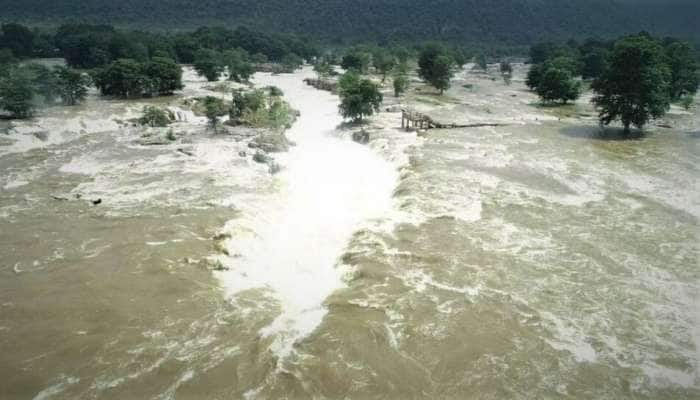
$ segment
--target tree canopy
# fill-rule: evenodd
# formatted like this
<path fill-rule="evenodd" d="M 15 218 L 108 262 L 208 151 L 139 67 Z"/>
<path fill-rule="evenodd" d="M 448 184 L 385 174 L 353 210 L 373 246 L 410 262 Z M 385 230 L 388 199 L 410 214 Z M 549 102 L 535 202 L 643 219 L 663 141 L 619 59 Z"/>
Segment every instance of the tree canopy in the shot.
<path fill-rule="evenodd" d="M 601 76 L 593 82 L 592 87 L 596 93 L 593 101 L 600 110 L 600 122 L 606 125 L 616 120 L 620 120 L 627 132 L 631 125 L 641 128 L 651 119 L 660 117 L 668 110 L 671 98 L 670 89 L 671 71 L 666 63 L 664 50 L 660 43 L 647 35 L 639 35 L 626 37 L 616 42 L 607 60 L 607 66 Z"/>
<path fill-rule="evenodd" d="M 367 79 L 362 79 L 358 73 L 352 71 L 345 74 L 341 78 L 339 83 L 340 89 L 339 94 L 341 99 L 341 103 L 339 107 L 340 113 L 343 117 L 361 121 L 366 116 L 370 116 L 377 112 L 382 103 L 383 97 L 379 89 L 378 85 Z"/>
<path fill-rule="evenodd" d="M 451 79 L 454 73 L 453 69 L 455 62 L 450 53 L 445 47 L 439 44 L 429 44 L 421 52 L 419 57 L 418 64 L 419 68 L 418 73 L 421 78 L 434 87 L 439 90 L 441 94 L 449 88 Z"/>

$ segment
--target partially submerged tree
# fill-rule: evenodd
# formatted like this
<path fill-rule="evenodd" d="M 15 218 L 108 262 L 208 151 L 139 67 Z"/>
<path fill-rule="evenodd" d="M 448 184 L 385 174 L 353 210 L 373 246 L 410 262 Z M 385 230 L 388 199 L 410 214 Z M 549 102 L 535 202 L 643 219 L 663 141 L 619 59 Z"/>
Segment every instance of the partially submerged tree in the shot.
<path fill-rule="evenodd" d="M 132 59 L 120 59 L 101 69 L 94 72 L 93 79 L 96 85 L 103 95 L 127 98 L 146 97 L 172 94 L 183 87 L 181 79 L 182 73 L 180 66 L 170 59 L 155 57 L 150 61 L 144 64 Z"/>
<path fill-rule="evenodd" d="M 536 92 L 545 103 L 553 103 L 560 102 L 565 104 L 570 101 L 578 99 L 581 93 L 581 83 L 573 78 L 570 71 L 554 67 L 549 67 L 544 72 L 536 88 Z"/>
<path fill-rule="evenodd" d="M 216 130 L 219 123 L 219 118 L 229 113 L 225 103 L 222 99 L 212 96 L 208 96 L 203 99 L 204 113 L 208 120 L 210 126 Z"/>
<path fill-rule="evenodd" d="M 170 112 L 154 106 L 145 106 L 142 115 L 138 121 L 141 125 L 153 127 L 165 127 L 169 125 L 174 119 L 172 113 Z"/>
<path fill-rule="evenodd" d="M 419 69 L 418 74 L 422 79 L 439 90 L 441 95 L 449 88 L 451 79 L 454 73 L 453 71 L 454 61 L 449 54 L 449 51 L 440 45 L 433 44 L 427 46 L 421 51 L 418 62 Z"/>
<path fill-rule="evenodd" d="M 237 82 L 245 82 L 255 73 L 255 67 L 251 62 L 248 53 L 242 49 L 226 50 L 222 56 L 223 62 L 227 67 L 229 80 Z"/>
<path fill-rule="evenodd" d="M 341 67 L 347 71 L 353 71 L 357 72 L 362 73 L 366 72 L 370 62 L 371 55 L 364 51 L 357 49 L 351 49 L 348 53 L 343 56 L 341 62 Z"/>
<path fill-rule="evenodd" d="M 406 91 L 408 87 L 408 79 L 405 74 L 398 74 L 394 76 L 393 83 L 394 93 L 395 97 L 398 97 Z"/>
<path fill-rule="evenodd" d="M 34 89 L 31 74 L 26 70 L 18 68 L 11 68 L 4 73 L 0 78 L 0 109 L 8 113 L 11 118 L 22 119 L 32 117 L 34 110 L 33 98 L 34 96 Z"/>
<path fill-rule="evenodd" d="M 317 61 L 314 65 L 314 71 L 316 72 L 319 79 L 323 79 L 329 77 L 333 71 L 333 67 L 329 62 L 324 59 Z"/>
<path fill-rule="evenodd" d="M 347 72 L 339 81 L 341 103 L 339 107 L 340 113 L 344 118 L 350 118 L 356 121 L 362 121 L 365 116 L 371 116 L 380 109 L 383 97 L 379 89 L 378 85 L 367 79 L 362 79 L 356 72 Z"/>
<path fill-rule="evenodd" d="M 143 72 L 143 67 L 139 62 L 129 59 L 120 59 L 103 69 L 96 71 L 93 77 L 96 85 L 103 95 L 127 98 L 139 97 L 143 96 L 146 90 L 151 84 L 146 78 Z"/>
<path fill-rule="evenodd" d="M 386 77 L 396 65 L 396 60 L 393 55 L 392 55 L 386 51 L 380 51 L 375 53 L 373 57 L 373 65 L 382 78 L 382 83 L 385 83 Z"/>
<path fill-rule="evenodd" d="M 57 93 L 63 104 L 71 106 L 78 104 L 84 101 L 87 95 L 89 86 L 93 83 L 89 75 L 76 71 L 67 67 L 60 67 L 56 67 L 53 72 L 56 78 Z"/>
<path fill-rule="evenodd" d="M 201 49 L 195 52 L 193 65 L 198 74 L 204 77 L 210 82 L 217 81 L 221 75 L 224 69 L 223 63 L 221 59 L 221 55 L 216 51 L 211 49 Z"/>
<path fill-rule="evenodd" d="M 149 92 L 150 95 L 172 95 L 175 91 L 180 90 L 184 87 L 182 83 L 182 69 L 174 60 L 163 57 L 154 57 L 144 65 L 144 73 L 150 81 L 151 86 Z"/>
<path fill-rule="evenodd" d="M 513 68 L 510 62 L 506 60 L 505 60 L 500 63 L 500 71 L 506 85 L 510 85 L 512 80 Z"/>
<path fill-rule="evenodd" d="M 698 56 L 691 45 L 689 43 L 672 40 L 665 47 L 666 58 L 670 69 L 670 79 L 669 86 L 671 101 L 679 101 L 685 96 L 694 96 L 700 85 L 700 78 L 698 62 Z"/>
<path fill-rule="evenodd" d="M 662 117 L 670 106 L 669 84 L 671 77 L 671 73 L 664 61 L 665 54 L 661 45 L 647 35 L 642 34 L 623 38 L 617 42 L 607 60 L 607 67 L 601 76 L 593 82 L 592 87 L 596 94 L 593 101 L 599 109 L 599 117 L 602 124 L 607 125 L 616 120 L 620 120 L 624 126 L 625 132 L 629 132 L 631 124 L 641 129 L 650 119 Z"/>

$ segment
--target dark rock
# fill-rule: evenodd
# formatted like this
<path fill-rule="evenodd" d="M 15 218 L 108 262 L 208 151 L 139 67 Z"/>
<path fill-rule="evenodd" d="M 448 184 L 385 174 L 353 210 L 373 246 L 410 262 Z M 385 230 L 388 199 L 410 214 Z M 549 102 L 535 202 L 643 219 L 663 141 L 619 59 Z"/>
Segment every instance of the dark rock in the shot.
<path fill-rule="evenodd" d="M 194 153 L 190 151 L 183 148 L 178 148 L 177 151 L 188 156 L 193 157 L 194 157 Z"/>
<path fill-rule="evenodd" d="M 247 155 L 246 151 L 241 151 L 238 153 L 240 157 L 247 157 Z"/>
<path fill-rule="evenodd" d="M 258 163 L 268 163 L 272 161 L 272 158 L 264 152 L 259 150 L 253 155 L 253 160 Z"/>
<path fill-rule="evenodd" d="M 260 134 L 249 143 L 249 147 L 254 148 L 258 148 L 268 153 L 285 152 L 289 150 L 290 144 L 284 133 L 270 132 L 266 132 Z"/>

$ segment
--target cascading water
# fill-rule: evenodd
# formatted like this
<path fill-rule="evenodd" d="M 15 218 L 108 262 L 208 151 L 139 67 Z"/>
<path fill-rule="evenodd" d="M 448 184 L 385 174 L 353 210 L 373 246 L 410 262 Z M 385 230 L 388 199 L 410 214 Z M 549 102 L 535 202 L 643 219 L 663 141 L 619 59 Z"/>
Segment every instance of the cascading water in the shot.
<path fill-rule="evenodd" d="M 256 76 L 256 85 L 275 85 L 283 90 L 286 98 L 301 114 L 287 135 L 298 144 L 287 154 L 278 156 L 285 169 L 278 176 L 279 190 L 273 200 L 245 216 L 228 223 L 226 228 L 235 232 L 227 243 L 229 254 L 237 255 L 220 260 L 231 269 L 219 275 L 230 297 L 248 289 L 270 289 L 272 296 L 280 303 L 281 312 L 275 320 L 261 331 L 262 336 L 275 335 L 271 350 L 281 358 L 290 354 L 295 341 L 311 333 L 319 324 L 326 313 L 322 303 L 333 291 L 342 286 L 342 269 L 337 265 L 338 259 L 352 234 L 363 222 L 381 217 L 391 206 L 391 194 L 399 176 L 392 165 L 366 147 L 340 137 L 336 129 L 342 121 L 337 112 L 338 97 L 306 86 L 298 75 L 271 76 L 267 74 Z"/>

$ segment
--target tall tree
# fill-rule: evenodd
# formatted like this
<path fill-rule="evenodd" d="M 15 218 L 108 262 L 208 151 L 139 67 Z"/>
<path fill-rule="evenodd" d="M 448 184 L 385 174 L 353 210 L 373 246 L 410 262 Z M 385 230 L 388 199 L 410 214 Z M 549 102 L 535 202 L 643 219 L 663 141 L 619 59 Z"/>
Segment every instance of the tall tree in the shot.
<path fill-rule="evenodd" d="M 163 57 L 155 57 L 144 65 L 144 73 L 149 79 L 152 85 L 149 95 L 172 95 L 174 92 L 183 88 L 182 79 L 182 68 L 174 60 Z"/>
<path fill-rule="evenodd" d="M 449 51 L 442 45 L 432 44 L 427 46 L 421 51 L 418 62 L 419 69 L 418 73 L 421 78 L 440 91 L 440 95 L 449 88 L 451 79 L 454 73 L 453 71 L 454 61 L 451 57 Z"/>
<path fill-rule="evenodd" d="M 224 64 L 226 65 L 228 71 L 229 79 L 236 82 L 240 82 L 247 81 L 252 76 L 256 69 L 250 61 L 249 53 L 242 49 L 226 50 L 222 55 Z"/>
<path fill-rule="evenodd" d="M 386 51 L 377 51 L 373 56 L 373 65 L 377 71 L 382 77 L 382 84 L 386 79 L 387 74 L 396 66 L 396 60 L 393 55 Z"/>
<path fill-rule="evenodd" d="M 698 62 L 698 57 L 692 46 L 688 43 L 673 40 L 666 46 L 665 51 L 671 75 L 669 85 L 670 95 L 672 101 L 677 101 L 686 96 L 694 96 L 700 85 L 700 78 Z"/>
<path fill-rule="evenodd" d="M 217 81 L 222 73 L 224 68 L 221 56 L 217 51 L 210 49 L 200 49 L 195 54 L 194 67 L 198 74 L 205 77 L 209 81 Z"/>
<path fill-rule="evenodd" d="M 616 120 L 620 120 L 628 133 L 631 125 L 641 128 L 651 119 L 663 116 L 670 106 L 669 85 L 671 74 L 668 67 L 665 63 L 665 55 L 662 46 L 647 35 L 639 35 L 626 37 L 616 42 L 607 60 L 607 67 L 601 76 L 593 82 L 592 87 L 596 94 L 593 101 L 599 109 L 599 116 L 601 123 L 607 125 Z"/>
<path fill-rule="evenodd" d="M 365 116 L 371 116 L 380 109 L 383 97 L 379 89 L 378 85 L 367 79 L 362 79 L 356 72 L 347 72 L 341 79 L 339 83 L 341 103 L 339 107 L 340 113 L 344 118 L 350 118 L 356 121 L 362 121 Z"/>
<path fill-rule="evenodd" d="M 366 52 L 359 49 L 351 49 L 348 53 L 343 56 L 341 62 L 341 67 L 347 71 L 355 71 L 361 73 L 365 73 L 369 65 L 370 59 L 370 54 Z"/>
<path fill-rule="evenodd" d="M 569 101 L 575 100 L 579 98 L 581 93 L 581 86 L 580 82 L 573 79 L 570 71 L 554 67 L 549 67 L 544 72 L 536 88 L 537 93 L 543 101 L 548 103 L 557 102 L 561 102 L 565 104 Z"/>
<path fill-rule="evenodd" d="M 0 77 L 0 110 L 4 110 L 12 118 L 22 119 L 31 117 L 34 110 L 33 99 L 35 92 L 31 74 L 28 70 L 12 67 Z"/>
<path fill-rule="evenodd" d="M 134 60 L 126 59 L 122 59 L 114 62 L 105 68 L 97 71 L 94 75 L 94 80 L 96 85 L 103 95 L 122 97 L 140 97 L 144 95 L 153 84 L 144 73 L 143 65 Z"/>
<path fill-rule="evenodd" d="M 70 68 L 61 66 L 54 69 L 53 73 L 56 78 L 57 93 L 64 105 L 75 105 L 84 101 L 87 95 L 89 86 L 91 85 L 92 81 L 88 75 L 71 69 Z"/>

